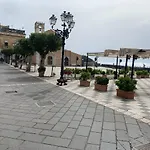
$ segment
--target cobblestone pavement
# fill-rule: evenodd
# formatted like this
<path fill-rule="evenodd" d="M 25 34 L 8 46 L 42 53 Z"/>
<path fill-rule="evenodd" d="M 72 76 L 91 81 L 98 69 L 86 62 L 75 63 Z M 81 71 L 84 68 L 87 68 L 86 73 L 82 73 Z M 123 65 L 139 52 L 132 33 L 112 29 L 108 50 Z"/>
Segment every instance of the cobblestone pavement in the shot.
<path fill-rule="evenodd" d="M 147 124 L 111 109 L 64 89 L 30 76 L 8 66 L 0 64 L 0 135 L 0 150 L 131 150 L 133 146 L 149 143 L 150 139 L 150 126 Z"/>

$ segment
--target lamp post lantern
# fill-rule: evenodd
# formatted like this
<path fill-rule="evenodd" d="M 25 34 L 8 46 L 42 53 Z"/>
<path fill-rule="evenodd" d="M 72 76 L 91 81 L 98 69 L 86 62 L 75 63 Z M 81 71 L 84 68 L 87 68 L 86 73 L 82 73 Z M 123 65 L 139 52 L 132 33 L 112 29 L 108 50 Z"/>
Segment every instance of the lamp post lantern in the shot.
<path fill-rule="evenodd" d="M 73 16 L 69 11 L 68 14 L 65 10 L 61 15 L 60 18 L 61 16 L 61 20 L 63 23 L 62 25 L 63 29 L 61 30 L 58 29 L 54 30 L 53 28 L 56 23 L 57 19 L 55 16 L 56 15 L 53 15 L 49 18 L 50 24 L 52 28 L 55 32 L 55 34 L 61 38 L 62 40 L 62 50 L 61 65 L 60 79 L 56 80 L 58 81 L 57 85 L 62 85 L 64 83 L 65 86 L 67 81 L 68 80 L 64 79 L 63 74 L 64 76 L 64 54 L 65 40 L 69 38 L 69 35 L 73 28 L 74 28 L 75 22 L 73 20 Z"/>

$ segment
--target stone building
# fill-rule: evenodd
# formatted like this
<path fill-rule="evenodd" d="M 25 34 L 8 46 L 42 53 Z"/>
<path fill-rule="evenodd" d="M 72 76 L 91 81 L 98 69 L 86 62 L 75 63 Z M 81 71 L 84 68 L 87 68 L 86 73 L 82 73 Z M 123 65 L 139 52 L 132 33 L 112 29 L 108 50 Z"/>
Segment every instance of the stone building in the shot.
<path fill-rule="evenodd" d="M 8 26 L 6 26 L 0 25 L 0 49 L 12 48 L 15 43 L 20 39 L 25 38 L 25 31 L 23 30 L 13 29 Z"/>
<path fill-rule="evenodd" d="M 73 52 L 70 50 L 65 50 L 64 59 L 64 65 L 67 66 L 77 66 L 75 65 L 81 66 L 82 64 L 82 56 L 78 54 Z M 59 66 L 57 67 L 61 66 L 61 50 L 59 50 L 55 52 L 51 52 L 46 56 L 45 63 L 46 66 Z M 35 33 L 44 33 L 44 32 L 48 34 L 53 34 L 56 33 L 52 30 L 49 30 L 45 31 L 45 24 L 41 22 L 36 22 L 35 25 Z M 40 56 L 37 52 L 34 58 L 34 61 L 38 66 L 40 62 Z"/>

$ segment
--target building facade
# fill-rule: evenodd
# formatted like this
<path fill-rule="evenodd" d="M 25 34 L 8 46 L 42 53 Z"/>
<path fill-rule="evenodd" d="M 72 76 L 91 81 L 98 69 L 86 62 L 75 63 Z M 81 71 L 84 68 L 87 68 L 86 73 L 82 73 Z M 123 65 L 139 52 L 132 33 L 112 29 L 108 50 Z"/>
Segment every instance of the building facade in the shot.
<path fill-rule="evenodd" d="M 9 28 L 9 26 L 6 26 L 0 25 L 0 49 L 13 48 L 14 44 L 20 39 L 25 38 L 25 31 L 23 30 L 21 30 Z"/>
<path fill-rule="evenodd" d="M 77 66 L 82 66 L 82 56 L 78 54 L 73 52 L 70 50 L 65 50 L 64 57 L 64 65 L 67 66 L 74 66 L 79 65 Z M 61 50 L 59 50 L 55 52 L 51 52 L 46 56 L 45 63 L 46 66 L 57 66 L 57 67 L 61 66 Z M 42 33 L 53 34 L 56 33 L 52 30 L 49 30 L 45 31 L 45 24 L 41 22 L 36 22 L 35 25 L 35 33 Z M 37 64 L 38 66 L 40 63 L 40 56 L 37 52 L 34 57 L 33 56 L 34 60 L 33 62 Z"/>

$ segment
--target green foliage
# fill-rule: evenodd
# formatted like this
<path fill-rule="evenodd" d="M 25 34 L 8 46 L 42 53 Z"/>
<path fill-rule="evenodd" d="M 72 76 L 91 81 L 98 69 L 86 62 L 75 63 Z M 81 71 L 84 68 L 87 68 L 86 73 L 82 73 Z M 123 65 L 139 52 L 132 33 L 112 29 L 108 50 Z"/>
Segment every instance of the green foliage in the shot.
<path fill-rule="evenodd" d="M 92 73 L 93 69 L 91 68 L 87 68 L 87 71 L 91 73 Z"/>
<path fill-rule="evenodd" d="M 147 70 L 143 70 L 139 71 L 136 71 L 136 75 L 149 75 L 149 74 Z"/>
<path fill-rule="evenodd" d="M 96 82 L 97 83 L 95 84 L 106 85 L 109 83 L 109 79 L 104 77 L 98 76 L 97 76 L 95 80 Z"/>
<path fill-rule="evenodd" d="M 64 70 L 64 74 L 70 74 L 74 71 L 73 70 L 72 68 L 67 68 L 65 69 Z"/>
<path fill-rule="evenodd" d="M 88 72 L 82 72 L 80 78 L 80 80 L 84 80 L 85 81 L 89 79 L 90 79 L 90 75 L 92 75 Z"/>
<path fill-rule="evenodd" d="M 106 69 L 106 74 L 109 75 L 113 74 L 114 71 L 110 69 Z"/>
<path fill-rule="evenodd" d="M 31 42 L 32 46 L 32 48 L 35 50 L 33 51 L 37 51 L 43 58 L 48 54 L 48 52 L 58 51 L 56 50 L 60 49 L 61 45 L 61 39 L 57 36 L 53 34 L 39 33 L 35 33 L 31 34 L 29 38 Z"/>
<path fill-rule="evenodd" d="M 83 71 L 81 69 L 77 68 L 75 68 L 73 72 L 75 74 L 79 74 Z"/>
<path fill-rule="evenodd" d="M 4 49 L 0 52 L 3 54 L 7 56 L 10 56 L 14 54 L 14 49 L 8 48 L 9 49 Z"/>
<path fill-rule="evenodd" d="M 129 77 L 120 77 L 116 82 L 116 84 L 120 90 L 127 91 L 134 91 L 136 88 L 137 81 L 135 80 L 133 80 Z"/>
<path fill-rule="evenodd" d="M 104 71 L 102 71 L 101 74 L 104 75 L 107 73 Z"/>

